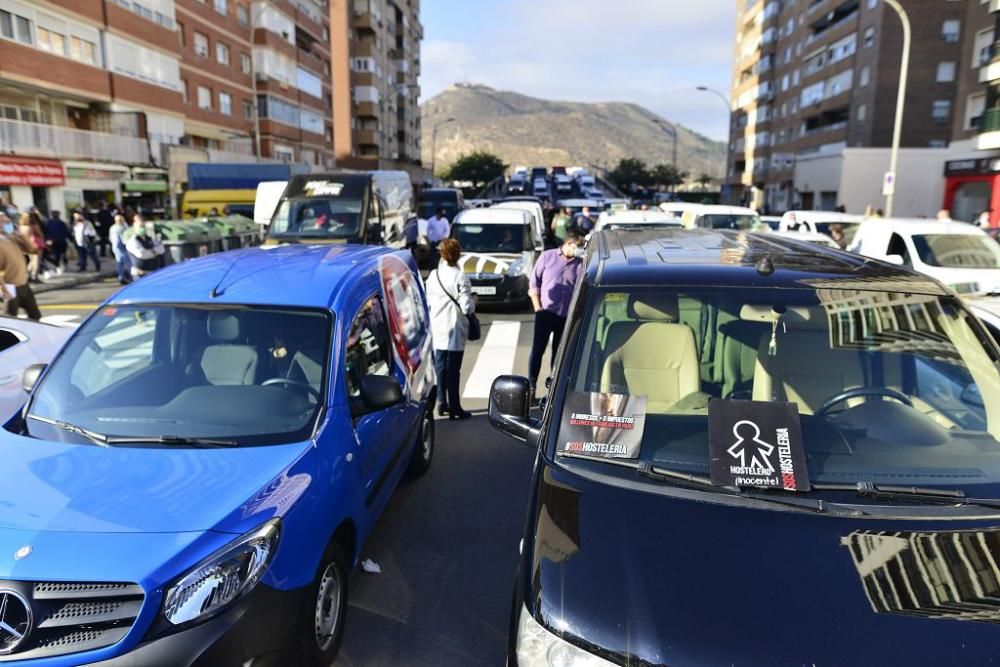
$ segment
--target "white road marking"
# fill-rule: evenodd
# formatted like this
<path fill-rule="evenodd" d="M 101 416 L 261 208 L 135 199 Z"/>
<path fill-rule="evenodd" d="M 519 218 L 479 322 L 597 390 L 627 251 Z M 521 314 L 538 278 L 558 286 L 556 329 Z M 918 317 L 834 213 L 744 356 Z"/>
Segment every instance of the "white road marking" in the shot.
<path fill-rule="evenodd" d="M 59 326 L 73 328 L 77 326 L 82 316 L 77 315 L 58 314 L 54 315 L 43 316 L 41 322 Z"/>
<path fill-rule="evenodd" d="M 464 389 L 463 398 L 472 399 L 488 399 L 492 383 L 497 376 L 512 373 L 514 365 L 521 323 L 516 321 L 494 321 L 489 328 Z"/>

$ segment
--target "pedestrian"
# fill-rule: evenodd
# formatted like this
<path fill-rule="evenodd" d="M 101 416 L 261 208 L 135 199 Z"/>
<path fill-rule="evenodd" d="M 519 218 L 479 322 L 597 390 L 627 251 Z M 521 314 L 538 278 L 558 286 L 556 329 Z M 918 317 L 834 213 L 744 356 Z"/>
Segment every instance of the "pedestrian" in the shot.
<path fill-rule="evenodd" d="M 438 208 L 433 216 L 428 220 L 427 227 L 427 234 L 428 240 L 432 248 L 436 248 L 439 243 L 450 236 L 450 225 L 443 208 Z"/>
<path fill-rule="evenodd" d="M 977 218 L 976 225 L 981 228 L 986 229 L 990 228 L 991 224 L 990 219 L 991 211 L 992 210 L 988 209 L 981 212 Z"/>
<path fill-rule="evenodd" d="M 595 222 L 590 213 L 590 208 L 585 206 L 581 209 L 580 213 L 575 216 L 573 224 L 573 228 L 577 235 L 582 238 L 588 235 L 593 229 L 595 225 Z"/>
<path fill-rule="evenodd" d="M 114 221 L 109 231 L 109 240 L 112 252 L 116 262 L 116 267 L 119 284 L 124 285 L 131 281 L 131 262 L 124 238 L 124 233 L 128 230 L 128 226 L 123 215 L 119 214 L 115 216 Z"/>
<path fill-rule="evenodd" d="M 15 232 L 15 229 L 13 223 L 10 218 L 8 218 L 6 214 L 0 206 L 0 233 L 5 234 L 11 234 Z"/>
<path fill-rule="evenodd" d="M 73 236 L 78 255 L 78 272 L 86 271 L 88 257 L 92 259 L 96 271 L 100 271 L 100 262 L 98 257 L 96 245 L 97 241 L 97 233 L 93 224 L 83 216 L 82 212 L 78 210 L 73 213 Z"/>
<path fill-rule="evenodd" d="M 532 400 L 534 400 L 542 359 L 551 336 L 551 363 L 553 367 L 565 325 L 571 299 L 582 272 L 583 262 L 578 252 L 582 244 L 582 237 L 576 232 L 570 232 L 560 247 L 545 251 L 539 256 L 530 279 L 528 292 L 535 312 L 533 341 L 529 358 L 529 376 Z"/>
<path fill-rule="evenodd" d="M 847 240 L 842 226 L 839 222 L 831 225 L 829 229 L 831 238 L 834 240 L 840 249 L 845 249 L 847 245 Z"/>
<path fill-rule="evenodd" d="M 457 265 L 461 250 L 457 239 L 443 239 L 439 246 L 440 260 L 436 269 L 432 271 L 425 283 L 428 305 L 430 312 L 435 366 L 438 378 L 438 410 L 440 415 L 448 415 L 450 420 L 462 420 L 472 416 L 461 407 L 460 396 L 460 375 L 465 345 L 468 339 L 469 323 L 468 317 L 475 309 L 469 278 Z"/>
<path fill-rule="evenodd" d="M 110 242 L 109 240 L 110 228 L 113 223 L 113 215 L 106 201 L 101 201 L 95 215 L 95 226 L 97 233 L 97 242 L 100 253 L 100 257 L 106 257 Z"/>
<path fill-rule="evenodd" d="M 41 314 L 34 296 L 29 284 L 27 266 L 24 257 L 28 249 L 17 236 L 0 236 L 0 300 L 5 302 L 4 314 L 15 318 L 21 308 L 29 318 L 36 321 L 41 320 Z"/>
<path fill-rule="evenodd" d="M 57 275 L 63 273 L 63 267 L 67 262 L 67 245 L 70 234 L 70 231 L 65 222 L 60 217 L 60 211 L 53 211 L 50 218 L 45 224 L 45 235 L 47 248 L 50 259 L 55 266 Z"/>
<path fill-rule="evenodd" d="M 940 221 L 947 221 L 951 220 L 950 210 L 946 209 L 940 209 L 936 215 L 936 219 Z"/>
<path fill-rule="evenodd" d="M 133 235 L 126 241 L 126 247 L 131 264 L 132 279 L 137 279 L 162 267 L 164 263 L 164 257 L 165 249 L 161 242 L 152 237 L 141 214 L 136 213 L 133 217 Z"/>
<path fill-rule="evenodd" d="M 552 221 L 551 228 L 553 236 L 560 246 L 564 242 L 566 237 L 570 230 L 571 221 L 570 210 L 564 207 L 558 209 Z"/>
<path fill-rule="evenodd" d="M 16 206 L 8 199 L 0 197 L 0 212 L 5 213 L 8 218 L 13 222 L 17 219 L 19 212 Z"/>
<path fill-rule="evenodd" d="M 18 228 L 18 234 L 22 243 L 26 258 L 26 266 L 29 282 L 39 282 L 41 255 L 45 247 L 45 241 L 32 223 L 31 214 L 25 213 L 20 216 Z"/>

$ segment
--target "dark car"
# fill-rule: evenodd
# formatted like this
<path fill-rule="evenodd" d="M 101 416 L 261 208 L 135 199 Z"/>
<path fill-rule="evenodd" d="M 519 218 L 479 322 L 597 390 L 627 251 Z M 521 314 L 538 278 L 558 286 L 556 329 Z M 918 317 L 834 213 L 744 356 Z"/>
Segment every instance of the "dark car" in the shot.
<path fill-rule="evenodd" d="M 530 411 L 528 380 L 511 376 L 498 377 L 491 390 L 490 421 L 504 432 L 538 449 L 511 617 L 508 665 L 981 665 L 994 663 L 1000 643 L 1000 456 L 1000 350 L 954 294 L 933 280 L 887 264 L 792 239 L 725 230 L 595 234 L 588 246 L 584 276 L 574 296 L 550 391 L 539 420 Z"/>

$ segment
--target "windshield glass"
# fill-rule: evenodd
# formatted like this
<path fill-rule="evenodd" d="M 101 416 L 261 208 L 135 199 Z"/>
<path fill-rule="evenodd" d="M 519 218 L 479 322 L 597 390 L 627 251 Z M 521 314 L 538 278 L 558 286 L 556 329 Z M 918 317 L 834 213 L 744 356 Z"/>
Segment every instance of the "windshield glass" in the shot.
<path fill-rule="evenodd" d="M 794 402 L 800 417 L 810 477 L 813 481 L 956 487 L 1000 483 L 1000 385 L 994 348 L 985 342 L 956 298 L 843 289 L 828 287 L 813 289 L 767 289 L 739 288 L 669 291 L 660 287 L 598 291 L 593 298 L 575 354 L 568 390 L 598 397 L 609 393 L 644 398 L 647 405 L 638 458 L 663 468 L 701 475 L 709 474 L 708 403 L 711 398 Z M 861 391 L 838 400 L 838 394 L 857 387 Z"/>
<path fill-rule="evenodd" d="M 525 237 L 526 229 L 523 225 L 502 224 L 477 225 L 473 224 L 459 224 L 454 227 L 453 236 L 457 239 L 464 252 L 491 253 L 489 252 L 520 253 L 526 249 Z"/>
<path fill-rule="evenodd" d="M 834 239 L 840 247 L 845 247 L 851 244 L 860 226 L 858 223 L 844 222 L 816 222 L 814 226 L 815 231 L 830 237 Z"/>
<path fill-rule="evenodd" d="M 423 201 L 418 204 L 418 217 L 422 219 L 428 219 L 434 216 L 438 209 L 443 209 L 445 218 L 453 221 L 458 212 L 458 208 L 453 198 L 451 201 L 442 202 L 438 201 Z"/>
<path fill-rule="evenodd" d="M 276 213 L 269 229 L 269 235 L 287 235 L 344 238 L 359 236 L 362 202 L 358 200 L 311 198 L 283 200 Z"/>
<path fill-rule="evenodd" d="M 917 253 L 922 261 L 931 266 L 949 268 L 1000 269 L 1000 244 L 986 236 L 967 234 L 940 234 L 938 235 L 914 235 L 913 240 Z"/>
<path fill-rule="evenodd" d="M 327 374 L 332 317 L 320 311 L 248 307 L 172 306 L 120 306 L 104 306 L 71 338 L 40 384 L 30 407 L 30 414 L 75 425 L 104 435 L 130 437 L 224 438 L 243 444 L 272 444 L 302 441 L 309 438 L 322 405 Z M 26 424 L 30 435 L 49 440 L 86 442 L 78 436 L 31 418 Z"/>
<path fill-rule="evenodd" d="M 761 223 L 759 217 L 752 215 L 722 214 L 716 214 L 703 214 L 698 216 L 697 226 L 703 228 L 740 230 L 751 231 L 766 228 L 767 226 Z"/>

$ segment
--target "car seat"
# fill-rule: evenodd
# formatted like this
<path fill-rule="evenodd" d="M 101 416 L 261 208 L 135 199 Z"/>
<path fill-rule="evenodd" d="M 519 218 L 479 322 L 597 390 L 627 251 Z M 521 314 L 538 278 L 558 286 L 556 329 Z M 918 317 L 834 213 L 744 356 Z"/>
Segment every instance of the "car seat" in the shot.
<path fill-rule="evenodd" d="M 201 357 L 200 368 L 207 382 L 213 385 L 245 385 L 254 384 L 259 361 L 259 352 L 254 346 L 236 343 L 240 336 L 240 321 L 234 314 L 219 312 L 211 312 L 207 319 L 207 334 L 212 343 L 205 347 Z"/>

